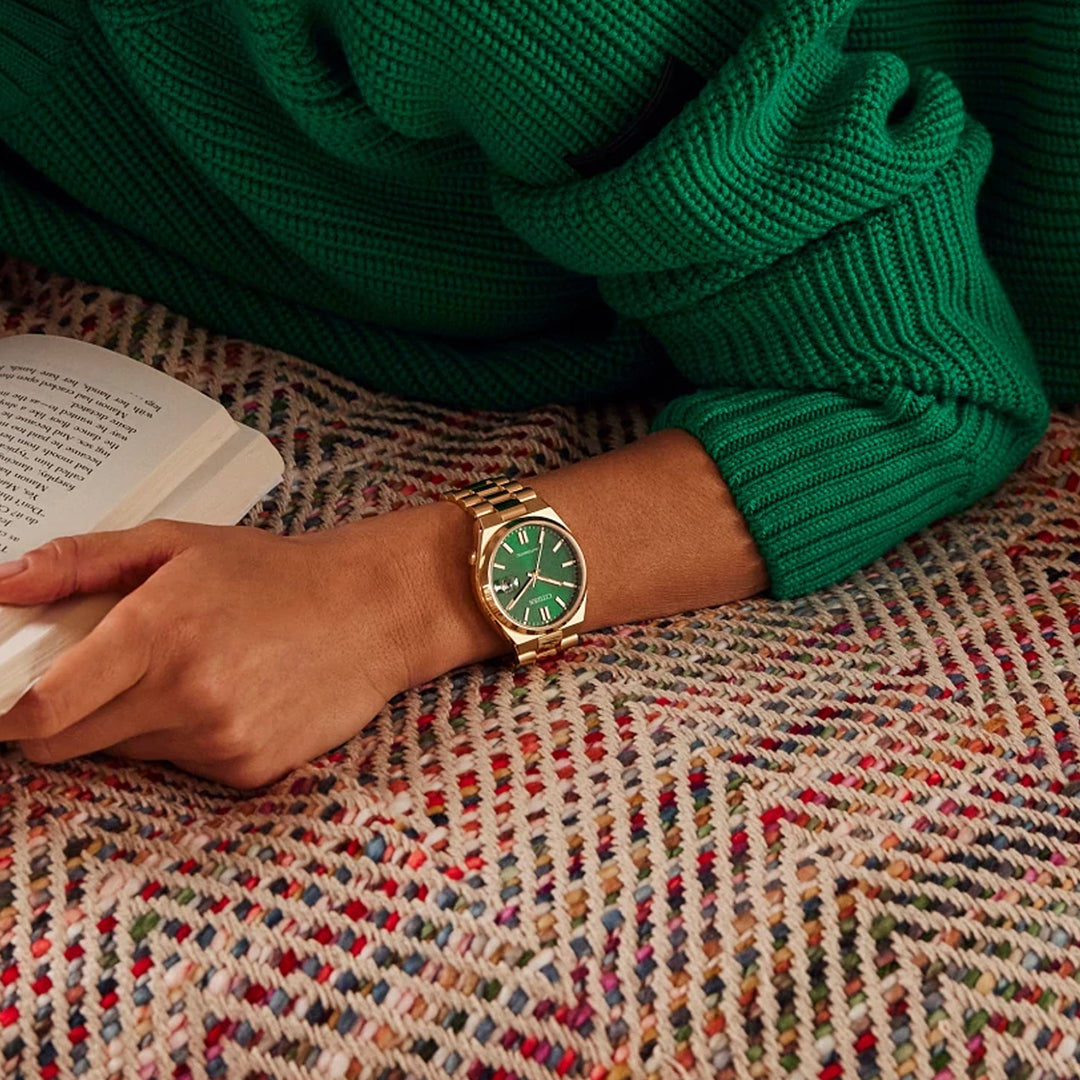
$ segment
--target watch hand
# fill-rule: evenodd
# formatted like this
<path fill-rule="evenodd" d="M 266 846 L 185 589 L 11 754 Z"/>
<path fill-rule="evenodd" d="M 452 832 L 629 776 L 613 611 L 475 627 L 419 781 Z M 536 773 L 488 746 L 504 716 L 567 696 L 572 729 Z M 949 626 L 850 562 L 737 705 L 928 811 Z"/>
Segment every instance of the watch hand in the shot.
<path fill-rule="evenodd" d="M 533 576 L 534 580 L 538 576 L 542 558 L 543 546 L 546 530 L 541 528 L 538 533 L 540 533 L 538 547 L 537 560 L 536 565 L 533 571 Z"/>
<path fill-rule="evenodd" d="M 534 575 L 531 575 L 514 598 L 507 606 L 506 611 L 511 611 L 512 609 L 534 582 Z"/>
<path fill-rule="evenodd" d="M 546 577 L 542 575 L 536 575 L 536 580 L 542 581 L 560 586 L 569 587 L 574 587 L 576 583 L 569 581 L 560 581 Z"/>

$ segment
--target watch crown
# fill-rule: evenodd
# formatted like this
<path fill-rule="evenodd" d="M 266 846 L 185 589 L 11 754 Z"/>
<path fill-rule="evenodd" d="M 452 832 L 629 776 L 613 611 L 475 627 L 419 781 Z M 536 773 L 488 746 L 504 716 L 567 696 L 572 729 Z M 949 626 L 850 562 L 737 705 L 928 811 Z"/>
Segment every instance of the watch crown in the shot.
<path fill-rule="evenodd" d="M 469 564 L 475 564 L 476 556 L 475 552 L 469 554 Z"/>

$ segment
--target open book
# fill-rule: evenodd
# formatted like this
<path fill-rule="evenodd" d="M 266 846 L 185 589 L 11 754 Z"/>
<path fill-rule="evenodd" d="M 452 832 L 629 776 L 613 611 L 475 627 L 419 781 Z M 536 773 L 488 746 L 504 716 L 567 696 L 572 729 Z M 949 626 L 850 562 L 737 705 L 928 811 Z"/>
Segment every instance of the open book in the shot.
<path fill-rule="evenodd" d="M 52 336 L 30 335 L 0 338 L 0 561 L 11 560 L 57 536 L 130 527 L 158 517 L 214 524 L 233 524 L 282 480 L 283 460 L 266 436 L 233 420 L 220 404 L 151 367 L 85 342 Z M 65 648 L 87 635 L 119 598 L 116 594 L 66 599 L 44 607 L 0 606 L 0 714 L 7 710 Z"/>

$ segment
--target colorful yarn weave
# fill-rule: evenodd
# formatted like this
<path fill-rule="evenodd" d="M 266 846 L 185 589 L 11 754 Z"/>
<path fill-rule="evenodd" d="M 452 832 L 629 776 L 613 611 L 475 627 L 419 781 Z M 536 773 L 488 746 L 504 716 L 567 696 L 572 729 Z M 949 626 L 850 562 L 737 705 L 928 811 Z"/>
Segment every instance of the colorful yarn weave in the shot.
<path fill-rule="evenodd" d="M 12 1077 L 350 1077 L 377 1080 L 853 1078 L 1073 1077 L 1080 1073 L 1080 656 L 1080 420 L 1056 412 L 1046 437 L 1015 477 L 963 515 L 942 520 L 839 585 L 791 601 L 755 600 L 589 635 L 564 661 L 522 669 L 500 662 L 463 669 L 399 696 L 354 740 L 262 793 L 239 795 L 181 774 L 98 757 L 55 768 L 30 766 L 13 750 L 0 757 L 0 1074 Z M 368 392 L 284 355 L 207 335 L 161 308 L 9 262 L 0 269 L 1 331 L 78 335 L 141 358 L 214 395 L 273 438 L 288 460 L 287 486 L 252 515 L 253 525 L 297 532 L 427 499 L 439 486 L 501 468 L 545 468 L 619 444 L 648 430 L 646 410 L 553 408 L 477 417 Z"/>

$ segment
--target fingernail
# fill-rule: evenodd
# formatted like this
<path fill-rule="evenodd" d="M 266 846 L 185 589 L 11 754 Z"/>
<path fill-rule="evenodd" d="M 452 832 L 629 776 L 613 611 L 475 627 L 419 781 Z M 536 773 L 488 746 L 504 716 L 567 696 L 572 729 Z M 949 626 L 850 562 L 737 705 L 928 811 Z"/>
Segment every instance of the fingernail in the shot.
<path fill-rule="evenodd" d="M 9 561 L 0 563 L 0 582 L 16 575 L 27 569 L 29 563 L 25 557 Z"/>

